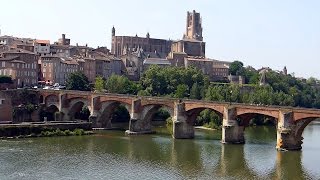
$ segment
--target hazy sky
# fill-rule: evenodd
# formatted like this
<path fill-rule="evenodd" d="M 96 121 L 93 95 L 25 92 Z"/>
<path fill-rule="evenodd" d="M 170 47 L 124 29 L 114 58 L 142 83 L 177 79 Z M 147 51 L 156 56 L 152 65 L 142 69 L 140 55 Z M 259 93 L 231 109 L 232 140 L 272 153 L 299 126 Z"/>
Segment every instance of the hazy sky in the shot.
<path fill-rule="evenodd" d="M 185 31 L 186 12 L 194 10 L 201 13 L 203 21 L 203 35 L 206 42 L 206 57 L 227 61 L 240 60 L 246 65 L 251 65 L 256 68 L 267 66 L 280 71 L 286 65 L 289 73 L 294 72 L 296 76 L 308 77 L 312 76 L 320 78 L 320 0 L 314 0 L 181 0 L 52 0 L 0 0 L 0 22 L 1 34 L 50 40 L 55 41 L 64 33 L 71 39 L 71 43 L 87 44 L 92 47 L 103 46 L 110 48 L 111 40 L 111 29 L 114 24 L 116 31 L 116 35 L 132 35 L 145 36 L 148 31 L 151 37 L 176 40 L 182 38 Z"/>

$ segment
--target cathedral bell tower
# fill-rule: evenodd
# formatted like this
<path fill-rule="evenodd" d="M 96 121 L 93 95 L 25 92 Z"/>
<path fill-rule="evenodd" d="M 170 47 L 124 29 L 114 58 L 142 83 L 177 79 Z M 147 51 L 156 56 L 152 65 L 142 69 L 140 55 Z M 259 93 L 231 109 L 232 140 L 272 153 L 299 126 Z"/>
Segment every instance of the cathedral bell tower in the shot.
<path fill-rule="evenodd" d="M 202 30 L 202 19 L 199 12 L 198 14 L 194 9 L 193 12 L 187 12 L 187 19 L 186 30 L 186 34 L 184 35 L 184 39 L 191 39 L 201 41 L 203 41 Z"/>

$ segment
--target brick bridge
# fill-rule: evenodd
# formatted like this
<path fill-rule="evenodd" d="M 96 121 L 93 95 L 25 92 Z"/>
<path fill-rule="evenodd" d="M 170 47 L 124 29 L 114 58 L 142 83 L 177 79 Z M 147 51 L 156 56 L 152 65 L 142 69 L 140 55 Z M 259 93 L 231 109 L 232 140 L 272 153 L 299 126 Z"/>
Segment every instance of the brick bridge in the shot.
<path fill-rule="evenodd" d="M 173 138 L 181 139 L 194 137 L 194 129 L 193 125 L 200 112 L 205 109 L 210 109 L 214 111 L 223 118 L 222 135 L 222 143 L 244 143 L 244 129 L 248 125 L 250 120 L 257 114 L 269 116 L 275 118 L 277 129 L 277 149 L 294 150 L 301 150 L 302 138 L 303 129 L 312 121 L 320 117 L 320 109 L 313 109 L 273 106 L 262 106 L 234 103 L 227 103 L 192 100 L 149 97 L 142 97 L 126 95 L 109 94 L 75 91 L 67 91 L 39 90 L 40 96 L 40 101 L 45 104 L 45 108 L 55 108 L 57 112 L 55 119 L 64 121 L 73 120 L 75 113 L 84 106 L 88 107 L 90 111 L 89 120 L 93 123 L 93 127 L 100 128 L 108 128 L 112 127 L 110 118 L 115 108 L 120 104 L 125 106 L 130 115 L 129 130 L 126 132 L 133 133 L 149 133 L 151 130 L 151 121 L 155 113 L 161 108 L 166 109 L 171 115 L 173 122 Z"/>

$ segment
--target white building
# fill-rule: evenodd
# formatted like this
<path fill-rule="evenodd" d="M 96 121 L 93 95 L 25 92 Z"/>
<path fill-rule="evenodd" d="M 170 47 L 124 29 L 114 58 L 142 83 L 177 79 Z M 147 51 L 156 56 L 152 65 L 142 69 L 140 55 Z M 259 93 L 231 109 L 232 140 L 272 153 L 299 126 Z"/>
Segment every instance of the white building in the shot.
<path fill-rule="evenodd" d="M 50 41 L 48 40 L 35 40 L 34 43 L 34 53 L 38 54 L 39 55 L 44 56 L 48 54 L 50 54 Z"/>

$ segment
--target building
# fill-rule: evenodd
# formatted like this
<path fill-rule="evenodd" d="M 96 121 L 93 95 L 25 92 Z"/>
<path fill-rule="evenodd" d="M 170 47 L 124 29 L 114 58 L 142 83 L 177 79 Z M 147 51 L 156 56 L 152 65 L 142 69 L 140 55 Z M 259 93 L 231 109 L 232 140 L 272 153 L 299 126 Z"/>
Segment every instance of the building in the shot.
<path fill-rule="evenodd" d="M 63 85 L 65 84 L 67 79 L 70 74 L 81 70 L 79 63 L 81 60 L 73 58 L 67 57 L 62 57 L 54 56 L 48 55 L 50 56 L 43 56 L 39 59 L 41 59 L 41 69 L 43 80 L 46 84 L 51 85 L 55 83 L 60 83 L 58 84 Z"/>
<path fill-rule="evenodd" d="M 48 40 L 35 40 L 33 44 L 34 48 L 34 53 L 35 53 L 40 56 L 44 56 L 48 54 L 50 54 L 50 41 Z"/>
<path fill-rule="evenodd" d="M 200 14 L 193 10 L 193 12 L 187 12 L 187 16 L 186 31 L 184 35 L 182 40 L 179 40 L 172 43 L 171 50 L 169 57 L 171 59 L 176 59 L 175 62 L 182 62 L 182 59 L 177 59 L 173 56 L 178 53 L 184 53 L 188 56 L 195 57 L 205 57 L 205 42 L 203 42 L 202 29 L 202 20 Z"/>
<path fill-rule="evenodd" d="M 70 57 L 70 51 L 71 47 L 67 45 L 52 44 L 50 47 L 50 54 L 54 56 L 63 57 Z"/>
<path fill-rule="evenodd" d="M 88 78 L 89 82 L 94 82 L 96 77 L 96 63 L 95 59 L 90 57 L 86 57 L 85 59 L 84 57 L 84 68 L 83 72 L 86 76 Z"/>
<path fill-rule="evenodd" d="M 155 65 L 160 66 L 158 67 L 164 68 L 170 66 L 171 66 L 171 62 L 166 59 L 156 58 L 148 58 L 144 60 L 143 63 L 143 72 L 148 70 L 150 66 Z"/>
<path fill-rule="evenodd" d="M 95 60 L 95 65 L 96 69 L 95 70 L 95 77 L 99 76 L 104 78 L 107 79 L 113 74 L 120 75 L 122 75 L 122 71 L 123 67 L 121 59 L 114 56 L 114 55 L 103 53 L 108 51 L 104 50 L 106 49 L 99 48 L 89 52 L 89 57 L 94 58 Z"/>
<path fill-rule="evenodd" d="M 194 67 L 201 70 L 203 73 L 205 75 L 209 76 L 211 78 L 213 74 L 213 61 L 212 59 L 200 58 L 190 57 L 186 57 L 188 58 L 184 58 L 184 60 L 185 68 L 192 67 Z"/>
<path fill-rule="evenodd" d="M 142 48 L 144 51 L 149 52 L 153 52 L 157 51 L 159 53 L 163 53 L 167 56 L 170 51 L 171 47 L 172 41 L 163 39 L 159 39 L 151 38 L 149 33 L 147 33 L 146 37 L 130 36 L 116 36 L 116 32 L 114 26 L 112 29 L 112 36 L 111 53 L 115 55 L 116 57 L 120 57 L 125 54 L 126 49 L 133 51 L 137 50 L 138 48 Z"/>
<path fill-rule="evenodd" d="M 1 63 L 0 70 L 0 75 L 4 75 L 11 76 L 15 83 L 18 87 L 30 86 L 37 85 L 38 83 L 38 58 L 36 54 L 32 52 L 21 49 L 11 49 L 7 51 L 2 53 L 2 58 L 0 59 Z"/>
<path fill-rule="evenodd" d="M 58 38 L 58 42 L 54 44 L 60 45 L 67 46 L 69 46 L 71 44 L 71 40 L 65 37 L 67 36 L 64 34 L 62 34 L 62 36 L 59 40 Z"/>
<path fill-rule="evenodd" d="M 229 71 L 229 67 L 231 63 L 230 62 L 215 60 L 213 60 L 212 69 L 212 75 L 210 77 L 212 81 L 226 81 L 228 79 Z M 239 81 L 240 83 L 240 80 Z"/>
<path fill-rule="evenodd" d="M 172 59 L 174 53 L 184 53 L 188 56 L 199 57 L 205 57 L 205 42 L 200 41 L 193 39 L 182 39 L 184 40 L 179 40 L 172 43 L 171 50 L 171 54 L 170 52 Z"/>
<path fill-rule="evenodd" d="M 203 31 L 202 26 L 202 19 L 199 12 L 198 14 L 194 9 L 193 12 L 187 12 L 187 17 L 186 30 L 186 34 L 185 34 L 183 39 L 190 39 L 199 41 L 203 41 L 202 32 Z"/>

